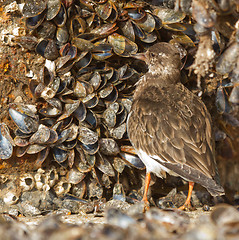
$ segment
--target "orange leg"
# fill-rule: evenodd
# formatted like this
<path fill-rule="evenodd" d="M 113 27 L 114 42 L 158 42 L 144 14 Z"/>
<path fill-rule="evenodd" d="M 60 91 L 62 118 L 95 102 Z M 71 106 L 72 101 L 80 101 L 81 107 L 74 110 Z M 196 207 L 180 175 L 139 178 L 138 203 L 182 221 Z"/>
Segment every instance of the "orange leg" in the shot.
<path fill-rule="evenodd" d="M 191 205 L 191 201 L 190 203 L 191 199 L 192 191 L 194 186 L 194 182 L 189 182 L 189 186 L 188 195 L 186 200 L 184 204 L 182 204 L 184 205 L 178 208 L 181 210 L 183 210 L 192 208 Z"/>
<path fill-rule="evenodd" d="M 147 195 L 148 191 L 151 178 L 150 173 L 151 172 L 147 173 L 146 174 L 145 181 L 145 185 L 143 198 L 142 200 L 145 204 L 145 209 L 148 210 L 149 208 L 149 203 L 147 197 Z"/>

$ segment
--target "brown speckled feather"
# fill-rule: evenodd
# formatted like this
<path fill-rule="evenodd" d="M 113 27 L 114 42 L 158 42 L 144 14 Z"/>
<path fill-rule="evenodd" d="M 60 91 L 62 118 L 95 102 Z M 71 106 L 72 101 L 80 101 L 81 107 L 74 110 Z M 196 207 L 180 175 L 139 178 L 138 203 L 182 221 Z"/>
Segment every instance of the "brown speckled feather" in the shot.
<path fill-rule="evenodd" d="M 141 150 L 165 167 L 187 180 L 199 183 L 208 189 L 212 195 L 217 195 L 223 192 L 223 188 L 218 183 L 214 151 L 214 140 L 212 135 L 211 122 L 210 116 L 203 102 L 196 96 L 181 84 L 178 79 L 174 79 L 175 83 L 162 82 L 158 83 L 158 78 L 163 76 L 154 75 L 149 72 L 144 77 L 138 85 L 134 97 L 131 113 L 128 119 L 128 133 L 130 140 L 136 151 Z M 171 75 L 175 78 L 179 78 L 179 72 L 176 71 Z M 159 158 L 164 161 L 159 161 Z"/>

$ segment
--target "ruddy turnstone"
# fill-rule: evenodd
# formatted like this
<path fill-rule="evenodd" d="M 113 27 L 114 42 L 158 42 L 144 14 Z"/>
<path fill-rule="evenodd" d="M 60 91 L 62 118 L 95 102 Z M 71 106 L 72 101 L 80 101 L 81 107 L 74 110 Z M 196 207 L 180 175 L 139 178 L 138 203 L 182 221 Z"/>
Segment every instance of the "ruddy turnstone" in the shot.
<path fill-rule="evenodd" d="M 185 203 L 180 209 L 189 208 L 194 182 L 198 183 L 205 187 L 212 196 L 223 195 L 225 191 L 219 182 L 214 151 L 214 141 L 212 133 L 211 118 L 209 113 L 203 102 L 195 95 L 180 83 L 180 69 L 181 63 L 180 56 L 176 48 L 168 43 L 161 42 L 152 46 L 143 54 L 139 58 L 145 61 L 148 66 L 148 72 L 141 78 L 137 84 L 133 99 L 131 111 L 128 117 L 127 128 L 129 138 L 138 155 L 145 165 L 146 169 L 145 190 L 143 200 L 147 204 L 147 193 L 150 181 L 150 173 L 154 173 L 159 177 L 165 177 L 167 173 L 181 177 L 189 182 L 189 187 L 188 196 Z"/>

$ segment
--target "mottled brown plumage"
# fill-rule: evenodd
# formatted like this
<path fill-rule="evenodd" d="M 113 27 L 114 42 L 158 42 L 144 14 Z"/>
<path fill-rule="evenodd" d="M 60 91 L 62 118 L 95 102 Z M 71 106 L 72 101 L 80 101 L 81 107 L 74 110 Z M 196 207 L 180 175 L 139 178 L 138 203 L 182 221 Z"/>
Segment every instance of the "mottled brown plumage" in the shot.
<path fill-rule="evenodd" d="M 148 71 L 138 83 L 135 92 L 132 108 L 128 120 L 128 136 L 133 146 L 143 162 L 145 163 L 147 172 L 153 172 L 160 177 L 165 177 L 165 171 L 171 174 L 180 176 L 189 181 L 198 183 L 205 187 L 214 196 L 221 195 L 225 192 L 219 183 L 215 159 L 214 148 L 214 140 L 212 135 L 211 118 L 203 102 L 195 95 L 180 83 L 180 70 L 181 60 L 176 48 L 167 43 L 158 43 L 148 49 L 145 55 L 145 60 L 148 65 Z"/>

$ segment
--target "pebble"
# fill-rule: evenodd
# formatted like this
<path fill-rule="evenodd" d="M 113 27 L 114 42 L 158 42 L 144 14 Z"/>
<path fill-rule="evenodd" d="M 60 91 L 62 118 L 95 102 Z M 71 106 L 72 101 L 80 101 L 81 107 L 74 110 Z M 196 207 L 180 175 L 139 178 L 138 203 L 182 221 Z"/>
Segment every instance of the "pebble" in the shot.
<path fill-rule="evenodd" d="M 203 204 L 203 211 L 210 211 L 210 206 L 205 204 L 204 206 Z"/>

